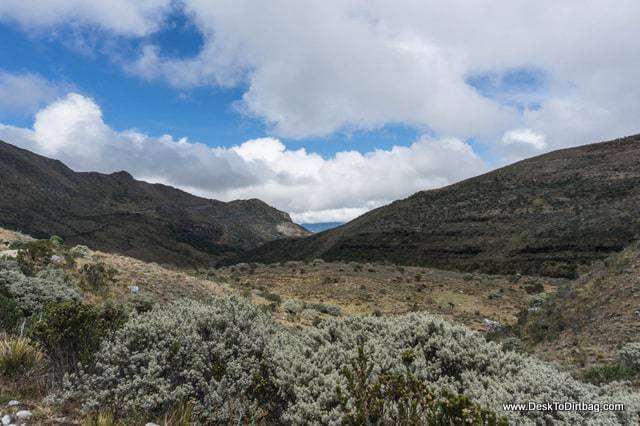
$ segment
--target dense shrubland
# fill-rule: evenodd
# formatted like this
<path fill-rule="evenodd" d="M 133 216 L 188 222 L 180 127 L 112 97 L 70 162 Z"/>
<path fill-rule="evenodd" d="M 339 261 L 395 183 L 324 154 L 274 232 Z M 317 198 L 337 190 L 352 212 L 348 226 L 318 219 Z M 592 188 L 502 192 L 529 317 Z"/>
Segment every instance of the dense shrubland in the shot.
<path fill-rule="evenodd" d="M 281 303 L 288 314 L 306 318 L 314 326 L 293 329 L 276 322 L 270 314 L 239 298 L 221 298 L 206 304 L 185 299 L 158 307 L 138 294 L 126 305 L 87 303 L 87 294 L 103 294 L 115 275 L 106 265 L 74 262 L 88 253 L 84 247 L 68 250 L 58 240 L 22 246 L 17 260 L 0 259 L 0 333 L 0 381 L 18 380 L 47 383 L 46 393 L 58 391 L 64 381 L 64 401 L 81 404 L 87 424 L 143 424 L 148 420 L 169 424 L 332 424 L 411 425 L 504 424 L 507 420 L 515 424 L 637 424 L 640 396 L 621 383 L 599 386 L 582 383 L 549 365 L 517 352 L 519 340 L 502 345 L 486 341 L 484 336 L 422 312 L 394 316 L 344 317 L 330 305 L 310 304 L 291 299 Z M 502 403 L 531 401 L 624 402 L 627 411 L 619 413 L 559 412 L 503 412 Z M 616 365 L 627 370 L 640 370 L 640 348 L 636 343 L 622 348 Z M 544 298 L 532 297 L 531 306 L 554 311 Z M 280 297 L 268 296 L 273 303 L 280 303 Z"/>
<path fill-rule="evenodd" d="M 475 413 L 475 424 L 493 424 L 492 412 L 505 415 L 515 423 L 532 424 L 545 422 L 635 424 L 640 406 L 640 397 L 622 384 L 601 388 L 580 382 L 548 365 L 514 352 L 508 351 L 461 326 L 453 325 L 427 314 L 410 314 L 393 317 L 328 319 L 305 331 L 288 330 L 251 305 L 238 299 L 220 299 L 209 305 L 188 301 L 180 301 L 135 317 L 102 345 L 94 361 L 68 381 L 67 390 L 82 399 L 86 410 L 93 411 L 109 407 L 118 417 L 147 412 L 150 417 L 159 416 L 180 402 L 189 401 L 195 417 L 205 423 L 322 424 L 357 423 L 363 419 L 371 420 L 371 424 L 394 424 L 397 419 L 418 416 L 417 425 L 434 415 L 444 416 L 443 407 L 433 402 L 446 398 L 447 405 L 468 406 L 464 413 Z M 624 413 L 552 412 L 504 413 L 501 409 L 503 402 L 564 401 L 621 402 L 628 408 Z"/>

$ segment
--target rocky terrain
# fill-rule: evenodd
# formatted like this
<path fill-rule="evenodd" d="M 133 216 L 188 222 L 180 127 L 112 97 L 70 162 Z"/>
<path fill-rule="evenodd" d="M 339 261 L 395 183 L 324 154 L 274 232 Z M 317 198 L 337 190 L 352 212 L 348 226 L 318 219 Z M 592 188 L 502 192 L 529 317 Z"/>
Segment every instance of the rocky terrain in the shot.
<path fill-rule="evenodd" d="M 491 273 L 516 273 L 575 278 L 578 265 L 588 264 L 621 250 L 640 237 L 640 135 L 611 141 L 556 151 L 520 162 L 440 189 L 425 191 L 370 212 L 340 227 L 305 238 L 275 241 L 241 256 L 238 260 L 264 262 L 321 258 L 328 260 L 387 262 L 399 264 Z"/>
<path fill-rule="evenodd" d="M 0 141 L 0 226 L 25 232 L 39 238 L 57 235 L 72 243 L 87 245 L 92 248 L 131 256 L 148 261 L 181 265 L 208 265 L 226 256 L 254 248 L 267 241 L 284 237 L 308 235 L 307 231 L 292 222 L 288 214 L 277 210 L 256 199 L 237 201 L 227 203 L 197 197 L 168 186 L 137 181 L 125 172 L 109 174 L 74 172 L 59 161 L 49 159 Z"/>

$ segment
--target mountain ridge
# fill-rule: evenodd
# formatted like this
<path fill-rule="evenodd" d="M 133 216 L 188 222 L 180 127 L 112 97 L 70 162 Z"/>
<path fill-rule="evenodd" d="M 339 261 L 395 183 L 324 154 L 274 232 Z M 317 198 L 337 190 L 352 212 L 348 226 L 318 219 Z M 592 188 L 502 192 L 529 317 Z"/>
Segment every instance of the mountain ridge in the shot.
<path fill-rule="evenodd" d="M 387 261 L 400 264 L 492 273 L 520 273 L 572 277 L 580 264 L 587 264 L 621 250 L 640 237 L 640 221 L 637 214 L 640 210 L 640 134 L 610 141 L 562 149 L 520 161 L 496 170 L 441 188 L 420 192 L 369 212 L 339 227 L 300 239 L 277 240 L 239 256 L 241 261 L 272 262 L 313 259 Z"/>
<path fill-rule="evenodd" d="M 132 256 L 147 261 L 189 266 L 210 265 L 221 258 L 254 248 L 267 241 L 280 237 L 296 235 L 307 235 L 307 231 L 292 222 L 288 214 L 278 210 L 256 199 L 225 202 L 198 197 L 166 185 L 149 183 L 136 180 L 126 171 L 104 174 L 96 172 L 74 172 L 60 161 L 44 157 L 0 140 L 0 226 L 23 231 L 38 237 L 57 235 L 72 243 L 85 244 L 93 248 Z"/>

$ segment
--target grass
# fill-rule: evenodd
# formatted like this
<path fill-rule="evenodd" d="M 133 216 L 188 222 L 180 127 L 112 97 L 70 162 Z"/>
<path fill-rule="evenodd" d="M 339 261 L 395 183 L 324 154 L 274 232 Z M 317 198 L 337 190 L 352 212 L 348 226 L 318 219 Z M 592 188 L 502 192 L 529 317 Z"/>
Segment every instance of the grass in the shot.
<path fill-rule="evenodd" d="M 44 360 L 44 356 L 42 352 L 30 339 L 24 337 L 10 336 L 4 336 L 0 338 L 0 372 L 7 377 L 14 377 L 20 374 L 27 374 L 42 366 Z"/>

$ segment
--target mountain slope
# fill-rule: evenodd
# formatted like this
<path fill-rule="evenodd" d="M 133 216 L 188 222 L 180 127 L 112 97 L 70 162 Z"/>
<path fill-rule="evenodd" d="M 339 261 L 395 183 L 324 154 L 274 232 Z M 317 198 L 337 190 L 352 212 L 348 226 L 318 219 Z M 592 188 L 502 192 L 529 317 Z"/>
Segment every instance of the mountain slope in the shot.
<path fill-rule="evenodd" d="M 577 265 L 593 262 L 621 249 L 640 237 L 640 134 L 618 140 L 556 151 L 526 160 L 444 188 L 416 193 L 408 198 L 370 212 L 338 228 L 305 238 L 274 241 L 242 256 L 242 260 L 266 262 L 301 259 L 389 261 L 400 264 L 437 267 L 445 269 L 476 270 L 491 273 L 522 273 L 555 276 L 574 276 Z"/>
<path fill-rule="evenodd" d="M 267 241 L 288 236 L 307 235 L 307 231 L 292 222 L 288 214 L 277 210 L 258 200 L 235 201 L 227 203 L 198 197 L 168 186 L 137 181 L 125 171 L 107 175 L 93 172 L 83 173 L 74 172 L 59 161 L 49 159 L 0 141 L 0 226 L 25 232 L 38 237 L 57 235 L 72 243 L 85 244 L 95 249 L 119 253 L 148 261 L 186 265 L 210 264 L 223 257 L 254 248 Z"/>

